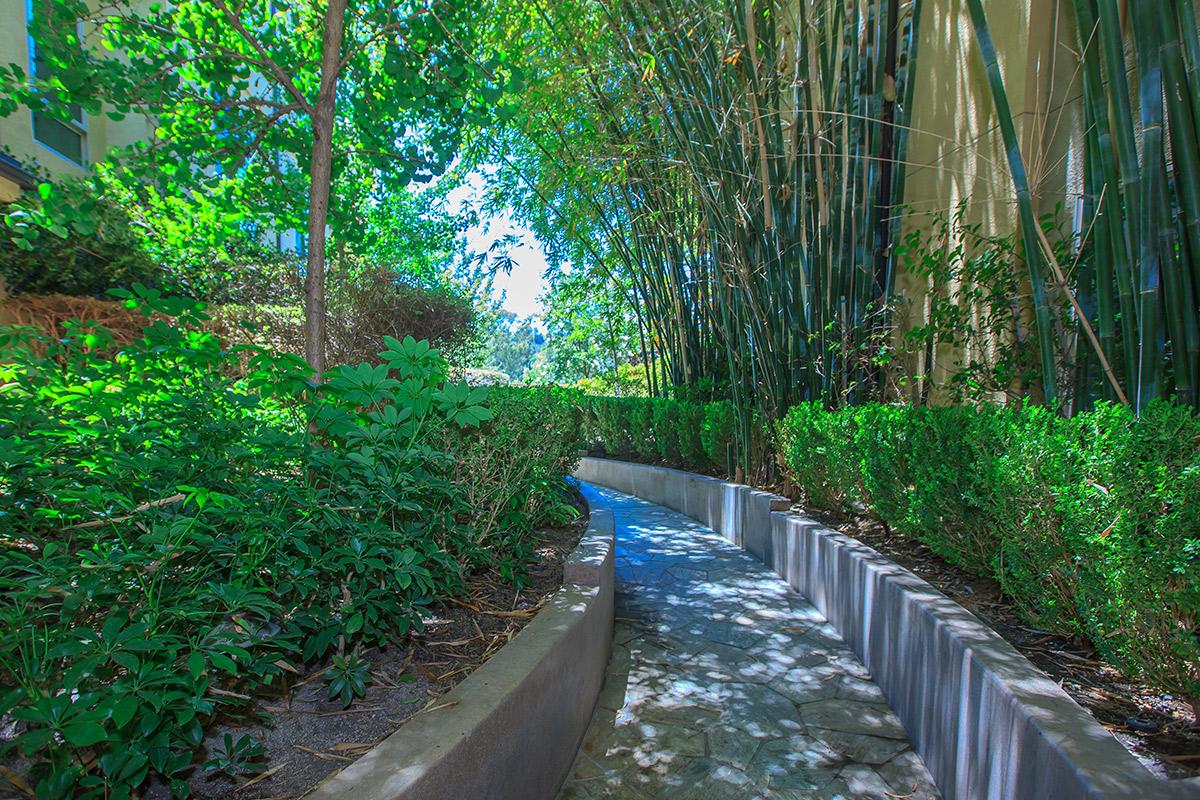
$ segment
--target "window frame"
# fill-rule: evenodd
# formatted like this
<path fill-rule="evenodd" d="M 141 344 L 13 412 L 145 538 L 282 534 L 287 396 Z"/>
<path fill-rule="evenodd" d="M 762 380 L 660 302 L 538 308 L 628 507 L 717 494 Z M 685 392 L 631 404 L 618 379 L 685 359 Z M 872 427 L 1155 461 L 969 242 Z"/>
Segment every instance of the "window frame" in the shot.
<path fill-rule="evenodd" d="M 30 109 L 31 135 L 35 144 L 73 165 L 85 169 L 89 166 L 88 151 L 88 114 L 76 105 L 78 109 L 78 118 L 72 117 L 66 120 L 53 116 L 42 110 Z M 38 137 L 37 132 L 37 114 L 41 114 L 50 120 L 64 126 L 72 133 L 78 136 L 80 144 L 80 161 L 62 152 Z M 28 27 L 33 20 L 33 0 L 25 0 L 26 20 L 26 35 L 28 51 L 28 64 L 30 77 L 38 78 L 36 42 Z M 80 40 L 82 41 L 82 25 L 79 29 Z"/>

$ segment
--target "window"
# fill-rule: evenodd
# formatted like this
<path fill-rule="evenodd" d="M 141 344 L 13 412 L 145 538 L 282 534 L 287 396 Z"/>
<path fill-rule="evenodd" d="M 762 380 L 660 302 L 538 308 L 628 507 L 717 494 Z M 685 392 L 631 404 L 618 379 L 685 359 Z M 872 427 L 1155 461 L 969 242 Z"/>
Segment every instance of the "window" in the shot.
<path fill-rule="evenodd" d="M 84 155 L 85 131 L 79 123 L 71 124 L 54 118 L 42 112 L 33 111 L 33 133 L 36 141 L 61 156 L 81 166 L 84 164 Z"/>
<path fill-rule="evenodd" d="M 72 104 L 69 109 L 69 119 L 63 120 L 42 111 L 32 111 L 33 134 L 35 141 L 60 156 L 82 167 L 86 159 L 86 115 L 78 105 Z M 39 60 L 35 40 L 30 36 L 28 40 L 30 57 L 31 74 L 36 77 L 45 78 L 49 76 L 49 69 Z M 26 7 L 28 23 L 32 18 L 32 0 L 28 0 Z"/>

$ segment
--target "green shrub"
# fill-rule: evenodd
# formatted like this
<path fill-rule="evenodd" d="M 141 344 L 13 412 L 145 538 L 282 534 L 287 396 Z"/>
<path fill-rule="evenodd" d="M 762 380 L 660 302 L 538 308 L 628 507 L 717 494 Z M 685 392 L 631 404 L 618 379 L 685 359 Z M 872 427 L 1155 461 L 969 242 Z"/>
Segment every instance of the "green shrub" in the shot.
<path fill-rule="evenodd" d="M 1041 408 L 992 406 L 933 408 L 871 405 L 830 412 L 811 402 L 793 408 L 779 427 L 779 443 L 790 472 L 815 506 L 843 511 L 861 501 L 872 515 L 971 572 L 995 578 L 1028 620 L 1054 631 L 1086 635 L 1113 663 L 1161 688 L 1193 699 L 1200 698 L 1200 461 L 1200 421 L 1192 411 L 1160 401 L 1135 420 L 1127 408 L 1104 405 L 1067 421 Z"/>
<path fill-rule="evenodd" d="M 640 461 L 657 461 L 658 449 L 655 439 L 654 409 L 656 401 L 649 398 L 626 397 L 618 401 L 621 408 L 621 414 L 626 426 L 626 434 L 630 449 Z"/>
<path fill-rule="evenodd" d="M 895 526 L 922 539 L 934 552 L 953 563 L 976 572 L 988 572 L 996 544 L 997 520 L 987 513 L 996 510 L 997 482 L 1003 480 L 1003 474 L 997 462 L 1004 437 L 1003 424 L 993 408 L 946 407 L 914 409 L 908 443 L 913 482 L 909 491 L 908 513 L 903 520 L 896 520 Z"/>
<path fill-rule="evenodd" d="M 848 511 L 861 501 L 859 471 L 854 446 L 854 415 L 849 413 L 832 414 L 826 412 L 821 403 L 807 402 L 794 407 L 778 427 L 781 448 L 788 456 L 788 466 L 810 502 L 818 507 Z"/>
<path fill-rule="evenodd" d="M 585 447 L 609 457 L 690 468 L 729 476 L 739 463 L 737 417 L 731 404 L 727 402 L 700 403 L 666 398 L 622 397 L 600 397 L 580 394 Z M 766 426 L 757 419 L 752 426 L 752 457 L 758 464 L 765 458 L 770 442 Z"/>
<path fill-rule="evenodd" d="M 589 434 L 590 444 L 595 448 L 612 457 L 628 457 L 634 453 L 633 443 L 627 423 L 624 403 L 621 398 L 605 397 L 589 397 L 587 401 L 591 423 Z"/>
<path fill-rule="evenodd" d="M 455 453 L 454 484 L 459 487 L 468 525 L 478 538 L 472 550 L 477 562 L 497 568 L 503 576 L 519 583 L 523 566 L 531 555 L 537 526 L 564 523 L 575 516 L 575 509 L 565 502 L 565 477 L 573 472 L 586 443 L 582 425 L 582 391 L 552 387 L 492 387 L 487 402 L 495 417 L 477 428 L 447 430 L 447 450 Z"/>
<path fill-rule="evenodd" d="M 1117 428 L 1103 438 L 1109 446 L 1110 483 L 1093 488 L 1106 499 L 1104 512 L 1079 538 L 1087 542 L 1099 557 L 1100 570 L 1089 569 L 1080 603 L 1093 641 L 1107 657 L 1158 686 L 1200 702 L 1200 421 L 1191 410 L 1162 402 L 1152 404 L 1137 422 L 1114 413 L 1104 422 Z"/>
<path fill-rule="evenodd" d="M 668 464 L 680 464 L 682 460 L 680 438 L 682 419 L 681 404 L 673 400 L 662 398 L 657 398 L 650 401 L 653 431 L 653 441 L 656 448 L 658 457 Z"/>
<path fill-rule="evenodd" d="M 681 401 L 674 404 L 678 410 L 675 422 L 676 428 L 676 445 L 682 465 L 707 470 L 714 467 L 709 460 L 704 448 L 702 438 L 705 416 L 705 410 L 703 404 Z"/>
<path fill-rule="evenodd" d="M 199 306 L 143 291 L 136 301 L 156 317 L 140 340 L 117 350 L 104 330 L 79 327 L 60 341 L 22 330 L 0 336 L 0 524 L 6 535 L 0 562 L 0 709 L 22 724 L 12 747 L 33 764 L 28 777 L 40 797 L 127 797 L 154 772 L 182 796 L 206 726 L 261 694 L 281 691 L 285 677 L 336 657 L 330 691 L 348 700 L 362 683 L 364 648 L 395 642 L 422 625 L 423 610 L 437 598 L 460 591 L 464 570 L 485 564 L 518 576 L 532 521 L 548 507 L 536 496 L 571 459 L 549 427 L 567 424 L 573 414 L 552 398 L 541 404 L 500 398 L 497 417 L 483 405 L 488 391 L 447 382 L 444 359 L 425 342 L 388 340 L 381 364 L 337 367 L 317 381 L 300 359 L 249 346 L 227 349 L 207 330 Z M 469 465 L 480 449 L 507 448 L 507 467 L 532 453 L 522 477 L 472 474 L 449 448 L 460 448 Z M 467 501 L 469 485 L 484 498 L 503 498 L 503 520 L 485 521 Z M 254 754 L 257 743 L 240 740 L 225 749 Z M 241 760 L 228 753 L 209 762 L 216 767 Z M 489 424 L 486 444 L 472 430 L 482 422 Z"/>
<path fill-rule="evenodd" d="M 879 518 L 892 524 L 908 517 L 910 488 L 915 484 L 913 457 L 909 441 L 912 419 L 911 410 L 905 406 L 871 404 L 854 408 L 853 439 L 851 445 L 857 456 L 864 501 L 872 507 Z M 789 463 L 803 459 L 799 452 L 793 457 L 790 442 L 780 439 Z"/>
<path fill-rule="evenodd" d="M 704 404 L 704 415 L 701 433 L 701 444 L 710 465 L 719 472 L 726 475 L 732 474 L 737 462 L 735 436 L 736 415 L 731 402 L 715 401 Z"/>

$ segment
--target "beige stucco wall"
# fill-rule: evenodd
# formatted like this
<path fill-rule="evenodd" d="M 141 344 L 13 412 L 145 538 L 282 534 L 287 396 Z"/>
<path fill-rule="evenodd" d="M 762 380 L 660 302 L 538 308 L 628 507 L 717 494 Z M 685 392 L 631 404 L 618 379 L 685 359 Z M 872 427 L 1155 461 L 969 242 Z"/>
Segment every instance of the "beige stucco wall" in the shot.
<path fill-rule="evenodd" d="M 1015 195 L 987 78 L 964 0 L 924 0 L 923 5 L 909 146 L 905 201 L 911 210 L 904 223 L 905 232 L 928 228 L 931 214 L 947 215 L 965 203 L 965 222 L 981 225 L 986 235 L 1014 235 L 1018 229 Z M 1049 213 L 1061 204 L 1064 220 L 1069 222 L 1079 196 L 1072 144 L 1080 130 L 1076 65 L 1069 47 L 1075 35 L 1067 4 L 1054 0 L 987 0 L 985 8 L 1022 147 L 1038 214 Z M 922 277 L 899 270 L 896 289 L 902 300 L 900 319 L 903 328 L 924 323 L 931 291 L 948 292 L 952 297 L 961 287 L 955 285 L 934 287 Z M 968 357 L 988 359 L 1000 342 L 995 342 L 974 353 L 963 353 L 945 345 L 937 345 L 931 373 L 937 386 Z M 930 366 L 918 352 L 903 367 L 908 374 L 930 374 Z M 915 397 L 920 386 L 909 386 Z"/>
<path fill-rule="evenodd" d="M 116 122 L 103 115 L 87 117 L 86 162 L 83 168 L 34 140 L 31 111 L 23 108 L 7 117 L 0 117 L 0 149 L 12 155 L 35 173 L 45 172 L 51 178 L 60 179 L 84 174 L 86 166 L 102 161 L 110 149 L 146 139 L 151 131 L 149 121 L 143 117 L 129 117 Z M 26 0 L 0 0 L 0 63 L 15 63 L 28 73 L 30 66 L 30 56 L 26 24 Z M 3 199 L 4 187 L 0 186 L 0 200 Z"/>
<path fill-rule="evenodd" d="M 0 203 L 7 203 L 12 202 L 20 196 L 21 192 L 20 186 L 16 183 L 0 176 Z"/>

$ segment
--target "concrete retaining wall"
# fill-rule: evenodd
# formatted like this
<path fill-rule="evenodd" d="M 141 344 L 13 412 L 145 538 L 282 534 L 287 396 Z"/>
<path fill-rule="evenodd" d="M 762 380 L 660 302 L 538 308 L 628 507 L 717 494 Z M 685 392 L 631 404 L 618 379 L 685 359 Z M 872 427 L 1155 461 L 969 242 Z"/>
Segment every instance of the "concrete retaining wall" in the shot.
<path fill-rule="evenodd" d="M 685 513 L 762 559 L 827 617 L 866 666 L 889 700 L 947 800 L 1130 800 L 1200 798 L 1200 781 L 1163 781 L 1152 774 L 1082 708 L 1002 638 L 920 578 L 879 555 L 876 551 L 802 516 L 782 512 L 791 505 L 789 500 L 748 487 L 682 471 L 587 457 L 574 474 L 580 479 L 615 489 Z"/>
<path fill-rule="evenodd" d="M 306 797 L 326 800 L 554 800 L 571 767 L 592 715 L 610 655 L 613 624 L 613 519 L 611 510 L 592 508 L 589 528 L 564 568 L 564 585 L 521 632 L 494 656 L 443 697 L 437 705 L 445 707 L 419 715 L 345 769 L 326 780 Z"/>

